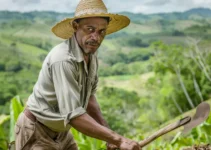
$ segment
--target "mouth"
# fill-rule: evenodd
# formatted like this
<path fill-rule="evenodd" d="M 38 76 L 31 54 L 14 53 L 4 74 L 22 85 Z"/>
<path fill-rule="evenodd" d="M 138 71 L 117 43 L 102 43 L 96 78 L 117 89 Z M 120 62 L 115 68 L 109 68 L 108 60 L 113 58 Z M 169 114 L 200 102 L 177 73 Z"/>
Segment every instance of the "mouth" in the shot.
<path fill-rule="evenodd" d="M 100 46 L 99 45 L 97 42 L 86 42 L 86 45 L 90 47 L 96 48 Z"/>

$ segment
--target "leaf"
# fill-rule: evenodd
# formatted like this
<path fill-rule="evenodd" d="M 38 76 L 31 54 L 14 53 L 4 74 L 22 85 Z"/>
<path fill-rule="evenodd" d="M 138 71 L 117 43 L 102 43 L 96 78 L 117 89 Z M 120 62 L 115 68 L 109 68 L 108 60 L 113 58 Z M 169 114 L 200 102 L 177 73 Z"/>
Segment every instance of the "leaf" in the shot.
<path fill-rule="evenodd" d="M 21 100 L 20 100 L 19 96 L 14 97 L 11 101 L 10 108 L 10 142 L 15 140 L 15 136 L 14 132 L 15 122 L 16 122 L 19 115 L 22 111 L 23 111 L 24 107 L 22 104 Z"/>
<path fill-rule="evenodd" d="M 100 140 L 89 137 L 84 135 L 73 128 L 71 128 L 71 133 L 73 134 L 74 138 L 78 145 L 79 149 L 80 150 L 89 150 L 87 149 L 94 150 L 101 150 L 105 149 L 105 142 L 104 142 Z"/>
<path fill-rule="evenodd" d="M 0 150 L 2 149 L 6 149 L 7 147 L 7 141 L 6 143 L 7 139 L 5 135 L 4 130 L 2 126 L 5 122 L 9 120 L 10 117 L 6 115 L 1 115 L 0 118 Z"/>
<path fill-rule="evenodd" d="M 174 138 L 171 142 L 172 145 L 176 143 L 179 139 L 181 135 L 181 132 L 178 132 Z"/>
<path fill-rule="evenodd" d="M 10 116 L 6 115 L 1 115 L 0 118 L 0 125 L 1 125 L 10 119 Z"/>

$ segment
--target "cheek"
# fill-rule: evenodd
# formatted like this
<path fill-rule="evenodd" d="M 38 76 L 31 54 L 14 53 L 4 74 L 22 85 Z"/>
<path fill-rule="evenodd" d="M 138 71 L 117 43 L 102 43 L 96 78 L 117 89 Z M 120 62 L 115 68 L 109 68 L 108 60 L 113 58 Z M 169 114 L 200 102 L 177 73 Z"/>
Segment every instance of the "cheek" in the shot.
<path fill-rule="evenodd" d="M 77 41 L 80 46 L 83 47 L 84 43 L 83 42 L 83 37 L 84 37 L 82 32 L 80 31 L 79 30 L 76 34 Z"/>
<path fill-rule="evenodd" d="M 86 46 L 86 42 L 90 40 L 89 36 L 83 36 L 82 41 L 84 46 L 85 44 Z"/>

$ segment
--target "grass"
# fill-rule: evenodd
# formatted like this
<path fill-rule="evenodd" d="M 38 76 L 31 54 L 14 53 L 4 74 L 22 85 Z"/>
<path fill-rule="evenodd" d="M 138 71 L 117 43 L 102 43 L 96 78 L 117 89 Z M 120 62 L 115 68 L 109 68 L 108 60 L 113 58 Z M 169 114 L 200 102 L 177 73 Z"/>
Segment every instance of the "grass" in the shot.
<path fill-rule="evenodd" d="M 102 43 L 102 48 L 100 48 L 100 49 L 104 50 L 103 47 L 104 47 L 109 50 L 116 50 L 119 45 L 117 45 L 119 44 L 114 41 L 116 40 L 105 39 Z"/>
<path fill-rule="evenodd" d="M 19 43 L 18 42 L 17 47 L 23 51 L 21 52 L 27 53 L 33 56 L 34 57 L 35 57 L 41 54 L 47 54 L 47 52 L 43 49 L 33 46 L 27 44 Z"/>
<path fill-rule="evenodd" d="M 47 51 L 43 49 L 30 45 L 21 43 L 20 42 L 16 42 L 17 45 L 16 45 L 19 50 L 26 55 L 28 56 L 26 57 L 30 57 L 34 58 L 37 57 L 42 54 L 47 54 Z M 4 44 L 7 44 L 5 45 L 9 46 L 13 43 L 15 42 L 7 38 L 4 38 L 0 37 L 0 41 Z"/>
<path fill-rule="evenodd" d="M 19 54 L 20 59 L 22 59 L 22 63 L 23 62 L 27 64 L 30 64 L 35 67 L 36 65 L 36 68 L 41 68 L 42 60 L 44 57 L 45 56 L 46 56 L 48 52 L 44 50 L 31 45 L 21 43 L 17 42 L 16 45 L 16 47 L 20 53 L 19 52 L 20 56 Z M 9 46 L 10 44 L 11 46 L 11 42 L 12 43 L 14 42 L 7 39 L 5 39 L 1 40 L 0 38 L 0 41 Z M 17 73 L 16 75 L 18 76 Z"/>
<path fill-rule="evenodd" d="M 10 46 L 12 43 L 12 41 L 6 38 L 4 38 L 0 36 L 0 40 L 2 43 L 8 45 L 6 46 Z"/>
<path fill-rule="evenodd" d="M 100 79 L 116 80 L 117 81 L 124 81 L 129 80 L 135 76 L 133 75 L 121 75 L 119 76 L 115 76 L 103 77 Z"/>
<path fill-rule="evenodd" d="M 192 20 L 179 20 L 181 21 L 176 21 L 175 24 L 175 29 L 180 30 L 178 31 L 184 30 L 189 27 L 190 27 L 194 25 L 202 25 L 202 23 Z"/>
<path fill-rule="evenodd" d="M 31 37 L 39 37 L 46 38 L 53 37 L 53 33 L 51 31 L 51 27 L 46 25 L 47 24 L 41 24 L 35 23 L 37 24 L 33 24 L 27 27 L 23 28 L 20 30 L 19 30 L 12 35 L 16 36 Z"/>
<path fill-rule="evenodd" d="M 33 22 L 35 23 L 32 23 L 24 25 L 20 25 L 12 27 L 7 27 L 4 29 L 0 29 L 0 33 L 3 34 L 14 36 L 17 36 L 18 39 L 19 35 L 21 37 L 35 37 L 45 39 L 47 39 L 53 42 L 58 43 L 64 40 L 55 36 L 51 30 L 52 27 L 44 23 L 37 22 Z"/>
<path fill-rule="evenodd" d="M 167 44 L 177 44 L 175 43 L 179 44 L 177 43 L 181 44 L 184 44 L 187 38 L 188 37 L 182 36 L 161 36 L 158 38 L 161 42 L 162 41 Z"/>
<path fill-rule="evenodd" d="M 128 26 L 128 27 L 121 31 L 129 32 L 128 33 L 132 34 L 139 33 L 146 34 L 153 33 L 157 33 L 161 32 L 161 29 L 157 26 L 151 25 L 153 24 L 149 25 L 143 25 L 132 23 Z"/>
<path fill-rule="evenodd" d="M 145 84 L 150 77 L 154 76 L 154 73 L 152 72 L 148 73 L 147 73 L 140 75 L 132 75 L 114 76 L 104 77 L 100 77 L 99 82 L 99 89 L 104 86 L 111 87 L 121 88 L 130 91 L 134 91 L 138 93 L 141 96 L 148 94 L 148 92 L 146 88 L 145 89 Z"/>
<path fill-rule="evenodd" d="M 12 35 L 20 30 L 21 30 L 26 27 L 21 26 L 17 26 L 13 28 L 11 27 L 9 27 L 5 29 L 0 29 L 0 33 L 10 35 Z"/>

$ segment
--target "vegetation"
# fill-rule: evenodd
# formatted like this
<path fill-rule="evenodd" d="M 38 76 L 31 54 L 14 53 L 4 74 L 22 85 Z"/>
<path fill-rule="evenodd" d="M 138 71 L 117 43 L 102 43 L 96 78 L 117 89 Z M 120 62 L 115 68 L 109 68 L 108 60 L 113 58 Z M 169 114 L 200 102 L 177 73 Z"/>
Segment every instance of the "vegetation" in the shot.
<path fill-rule="evenodd" d="M 211 55 L 210 50 L 211 42 L 211 10 L 207 9 L 195 9 L 182 13 L 157 14 L 149 15 L 126 13 L 131 19 L 131 25 L 127 28 L 114 34 L 107 36 L 100 48 L 98 53 L 100 66 L 99 71 L 100 82 L 97 97 L 101 107 L 102 112 L 110 127 L 117 132 L 127 137 L 137 140 L 142 140 L 165 124 L 171 122 L 172 118 L 184 116 L 187 111 L 192 110 L 201 102 L 211 99 L 210 91 L 211 89 Z M 51 34 L 50 28 L 54 23 L 68 16 L 68 17 L 74 14 L 63 14 L 52 12 L 31 12 L 25 13 L 2 11 L 0 13 L 0 114 L 0 149 L 5 150 L 9 142 L 14 141 L 14 124 L 26 101 L 33 88 L 39 73 L 43 60 L 51 48 L 61 41 Z M 155 141 L 144 149 L 178 150 L 195 145 L 206 144 L 211 142 L 210 132 L 209 129 L 211 125 L 211 116 L 209 119 L 200 126 L 194 129 L 187 135 L 183 136 L 179 130 L 174 132 Z M 80 150 L 85 150 L 90 149 L 94 150 L 105 149 L 105 143 L 101 141 L 87 137 L 73 129 L 71 130 L 79 146 Z M 22 98 L 17 97 L 14 96 L 18 95 Z"/>

